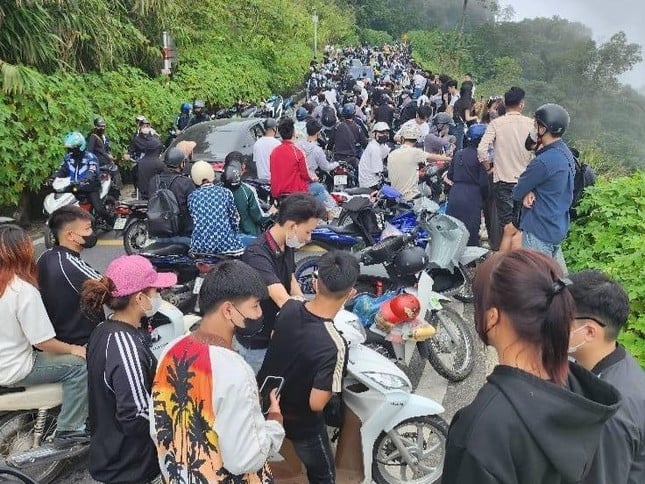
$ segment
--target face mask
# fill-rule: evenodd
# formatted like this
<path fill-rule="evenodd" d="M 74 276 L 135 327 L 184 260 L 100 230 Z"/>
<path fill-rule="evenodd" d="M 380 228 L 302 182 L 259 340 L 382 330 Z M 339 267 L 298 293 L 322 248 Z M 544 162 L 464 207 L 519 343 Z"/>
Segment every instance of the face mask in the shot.
<path fill-rule="evenodd" d="M 237 326 L 234 322 L 236 335 L 242 337 L 247 338 L 252 337 L 256 335 L 262 331 L 263 327 L 263 317 L 255 319 L 249 318 L 245 316 L 241 313 L 237 307 L 233 306 L 238 313 L 243 317 L 243 321 L 244 327 Z"/>
<path fill-rule="evenodd" d="M 577 345 L 568 347 L 568 354 L 572 354 L 574 353 L 587 342 L 584 339 L 582 342 Z M 570 333 L 570 336 L 585 328 L 585 326 L 583 326 L 579 328 Z"/>
<path fill-rule="evenodd" d="M 287 247 L 294 249 L 298 249 L 307 244 L 303 242 L 302 242 L 298 239 L 297 235 L 295 232 L 295 226 L 294 228 L 294 233 L 292 234 L 287 235 L 286 240 L 285 242 Z"/>
<path fill-rule="evenodd" d="M 385 135 L 379 135 L 381 136 L 377 136 L 376 139 L 379 144 L 384 144 L 388 142 L 389 136 Z"/>
<path fill-rule="evenodd" d="M 151 130 L 152 131 L 150 127 L 142 127 L 140 131 L 142 135 L 147 135 L 151 134 Z"/>
<path fill-rule="evenodd" d="M 92 248 L 97 244 L 98 237 L 95 232 L 92 232 L 91 234 L 83 236 L 84 235 L 77 234 L 75 234 L 83 239 L 82 247 L 87 249 Z"/>
<path fill-rule="evenodd" d="M 147 310 L 144 309 L 145 317 L 151 317 L 157 313 L 160 308 L 162 303 L 162 299 L 159 293 L 156 293 L 154 297 L 150 297 L 144 293 L 142 293 L 149 301 L 151 305 L 151 308 Z"/>

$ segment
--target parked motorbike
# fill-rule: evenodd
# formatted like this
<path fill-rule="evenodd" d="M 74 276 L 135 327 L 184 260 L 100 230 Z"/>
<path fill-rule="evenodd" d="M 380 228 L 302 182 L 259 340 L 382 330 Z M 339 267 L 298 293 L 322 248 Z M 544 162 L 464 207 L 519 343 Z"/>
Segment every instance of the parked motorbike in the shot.
<path fill-rule="evenodd" d="M 62 401 L 62 385 L 57 383 L 19 387 L 0 387 L 0 412 L 5 413 L 0 425 L 0 457 L 8 466 L 25 474 L 38 483 L 45 484 L 52 481 L 72 459 L 88 452 L 90 444 L 85 442 L 69 446 L 58 446 L 49 440 L 55 430 L 58 411 Z M 175 338 L 185 333 L 196 322 L 194 317 L 184 317 L 178 309 L 167 302 L 163 302 L 158 312 L 144 324 L 143 330 L 146 334 L 152 351 L 158 359 L 166 345 Z"/>
<path fill-rule="evenodd" d="M 91 203 L 84 197 L 82 192 L 78 192 L 78 186 L 72 182 L 70 177 L 65 178 L 56 178 L 52 181 L 51 185 L 53 192 L 46 196 L 43 203 L 43 214 L 48 218 L 56 210 L 64 206 L 71 205 L 79 206 L 84 210 L 91 213 L 94 217 L 93 230 L 111 231 L 113 228 L 112 224 L 95 214 Z M 120 193 L 113 185 L 111 176 L 108 169 L 101 169 L 100 174 L 100 197 L 101 201 L 109 213 L 113 213 L 115 209 Z M 44 231 L 44 240 L 46 248 L 52 248 L 55 244 L 55 239 L 46 222 L 45 224 Z"/>
<path fill-rule="evenodd" d="M 126 254 L 130 255 L 137 254 L 143 250 L 150 242 L 148 235 L 147 222 L 147 201 L 134 199 L 132 200 L 122 201 L 115 207 L 116 217 L 113 228 L 117 236 L 122 234 L 123 238 L 123 243 Z"/>
<path fill-rule="evenodd" d="M 262 103 L 260 111 L 260 117 L 269 117 L 273 118 L 278 119 L 282 117 L 284 111 L 284 107 L 283 100 L 282 96 L 274 95 L 269 97 L 266 101 Z"/>
<path fill-rule="evenodd" d="M 343 417 L 341 426 L 335 431 L 333 440 L 337 441 L 335 460 L 339 482 L 354 482 L 387 484 L 402 483 L 438 483 L 442 473 L 448 425 L 440 415 L 444 409 L 439 403 L 412 393 L 412 386 L 406 375 L 386 357 L 364 345 L 366 338 L 364 329 L 355 315 L 347 311 L 341 311 L 334 319 L 334 324 L 348 344 L 347 373 L 343 380 L 342 398 L 343 402 Z M 284 460 L 270 463 L 276 480 L 294 480 L 303 477 L 301 467 L 289 441 L 285 440 L 280 453 Z"/>

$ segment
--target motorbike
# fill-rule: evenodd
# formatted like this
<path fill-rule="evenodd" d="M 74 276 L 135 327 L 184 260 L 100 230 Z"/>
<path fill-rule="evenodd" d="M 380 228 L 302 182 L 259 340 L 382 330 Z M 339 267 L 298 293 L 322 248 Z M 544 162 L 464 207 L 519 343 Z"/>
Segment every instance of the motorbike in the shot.
<path fill-rule="evenodd" d="M 443 174 L 447 172 L 449 164 L 438 163 L 426 167 L 419 170 L 419 191 L 426 196 L 438 204 L 444 192 Z"/>
<path fill-rule="evenodd" d="M 119 202 L 115 209 L 116 217 L 113 228 L 117 236 L 122 235 L 125 253 L 129 255 L 137 254 L 143 250 L 150 242 L 148 235 L 147 223 L 146 219 L 147 215 L 147 200 L 132 199 Z"/>
<path fill-rule="evenodd" d="M 27 387 L 0 387 L 0 412 L 5 413 L 0 425 L 0 459 L 11 468 L 29 476 L 33 481 L 43 484 L 51 482 L 69 464 L 70 460 L 88 452 L 89 442 L 78 443 L 72 446 L 58 446 L 49 439 L 55 430 L 58 410 L 62 402 L 62 385 L 57 383 L 35 385 Z M 142 326 L 152 351 L 158 359 L 166 345 L 171 341 L 185 333 L 197 321 L 194 316 L 184 317 L 180 311 L 167 302 L 163 302 L 158 312 Z"/>
<path fill-rule="evenodd" d="M 273 95 L 266 100 L 262 105 L 259 111 L 260 117 L 268 117 L 278 119 L 282 117 L 284 110 L 284 102 L 282 96 L 277 95 Z"/>
<path fill-rule="evenodd" d="M 366 333 L 356 315 L 343 309 L 334 319 L 334 324 L 348 344 L 347 373 L 343 380 L 342 393 L 342 417 L 339 427 L 335 427 L 332 439 L 337 443 L 335 457 L 338 482 L 353 482 L 386 484 L 403 483 L 438 483 L 442 474 L 448 425 L 440 415 L 444 410 L 440 404 L 430 399 L 413 394 L 410 380 L 392 361 L 365 345 Z M 305 479 L 290 441 L 286 440 L 280 452 L 283 461 L 270 463 L 275 478 L 278 482 L 283 479 L 292 482 Z"/>
<path fill-rule="evenodd" d="M 93 230 L 100 230 L 108 232 L 113 229 L 112 224 L 95 214 L 91 203 L 83 196 L 82 192 L 78 192 L 78 186 L 68 177 L 63 178 L 56 178 L 51 182 L 52 192 L 45 197 L 43 204 L 43 214 L 48 218 L 56 210 L 64 206 L 71 205 L 79 206 L 84 210 L 91 213 L 95 218 L 93 225 Z M 100 173 L 100 199 L 108 212 L 113 213 L 120 195 L 119 191 L 112 183 L 112 179 L 109 170 L 101 168 Z M 43 231 L 45 246 L 49 249 L 55 245 L 55 239 L 53 234 L 46 223 Z"/>

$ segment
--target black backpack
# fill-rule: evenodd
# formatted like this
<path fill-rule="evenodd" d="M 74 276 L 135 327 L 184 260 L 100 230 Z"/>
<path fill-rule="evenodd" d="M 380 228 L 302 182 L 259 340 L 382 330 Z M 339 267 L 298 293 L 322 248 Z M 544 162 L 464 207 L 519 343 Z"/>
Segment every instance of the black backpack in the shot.
<path fill-rule="evenodd" d="M 170 237 L 178 235 L 180 231 L 180 208 L 176 196 L 170 189 L 172 183 L 182 175 L 173 175 L 170 177 L 162 175 L 157 176 L 155 191 L 149 198 L 147 212 L 147 222 L 149 235 L 155 237 Z"/>
<path fill-rule="evenodd" d="M 597 176 L 592 167 L 585 163 L 580 161 L 574 152 L 575 171 L 574 180 L 573 199 L 569 211 L 571 220 L 577 217 L 576 207 L 584 196 L 584 192 L 587 187 L 595 185 Z"/>
<path fill-rule="evenodd" d="M 328 105 L 325 105 L 322 110 L 321 123 L 326 127 L 330 128 L 335 125 L 337 121 L 336 112 L 334 108 Z"/>

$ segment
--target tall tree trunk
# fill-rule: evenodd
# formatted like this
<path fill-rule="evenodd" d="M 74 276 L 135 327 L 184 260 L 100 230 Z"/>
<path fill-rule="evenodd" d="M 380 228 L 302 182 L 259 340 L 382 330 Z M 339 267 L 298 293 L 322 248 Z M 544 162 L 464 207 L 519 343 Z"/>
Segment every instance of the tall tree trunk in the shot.
<path fill-rule="evenodd" d="M 460 37 L 463 37 L 463 35 L 465 28 L 466 15 L 468 3 L 468 0 L 464 0 L 462 13 L 460 27 Z"/>

